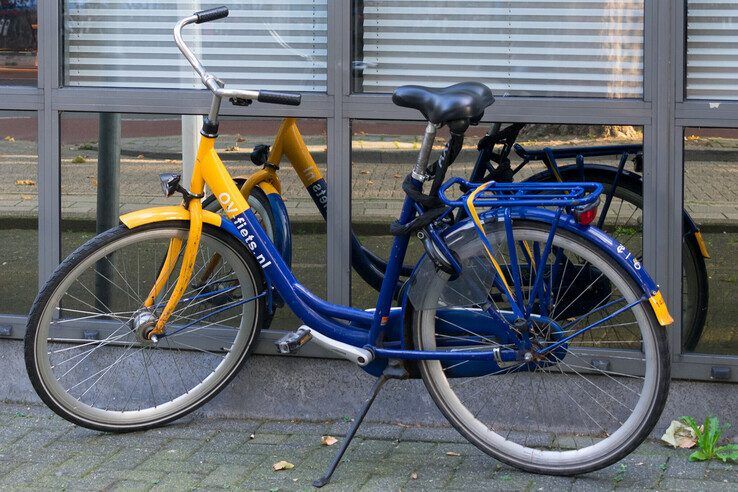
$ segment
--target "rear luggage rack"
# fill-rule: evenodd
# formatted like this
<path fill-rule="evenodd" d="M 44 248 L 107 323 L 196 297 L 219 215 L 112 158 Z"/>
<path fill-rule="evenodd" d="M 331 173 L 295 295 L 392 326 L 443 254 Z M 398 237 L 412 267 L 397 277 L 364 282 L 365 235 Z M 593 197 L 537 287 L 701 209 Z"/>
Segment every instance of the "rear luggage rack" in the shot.
<path fill-rule="evenodd" d="M 578 207 L 596 203 L 603 190 L 602 184 L 585 182 L 567 183 L 529 183 L 525 182 L 513 183 L 499 183 L 494 181 L 483 183 L 474 183 L 458 177 L 449 180 L 441 186 L 439 193 L 440 199 L 448 206 L 466 208 L 469 204 L 469 198 L 472 197 L 472 205 L 476 207 L 494 208 L 501 207 Z M 459 185 L 462 195 L 455 199 L 451 199 L 446 196 L 446 192 L 454 185 Z"/>

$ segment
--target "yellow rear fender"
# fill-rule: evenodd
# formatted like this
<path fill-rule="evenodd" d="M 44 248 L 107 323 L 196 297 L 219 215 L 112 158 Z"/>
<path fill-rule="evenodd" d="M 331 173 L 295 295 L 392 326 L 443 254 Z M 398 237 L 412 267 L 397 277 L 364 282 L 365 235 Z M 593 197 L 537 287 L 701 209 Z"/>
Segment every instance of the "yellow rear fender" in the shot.
<path fill-rule="evenodd" d="M 127 227 L 131 229 L 152 223 L 177 220 L 190 221 L 190 211 L 180 206 L 164 206 L 139 210 L 121 216 L 120 221 Z M 202 210 L 202 222 L 208 224 L 218 227 L 221 227 L 222 216 L 215 213 Z"/>

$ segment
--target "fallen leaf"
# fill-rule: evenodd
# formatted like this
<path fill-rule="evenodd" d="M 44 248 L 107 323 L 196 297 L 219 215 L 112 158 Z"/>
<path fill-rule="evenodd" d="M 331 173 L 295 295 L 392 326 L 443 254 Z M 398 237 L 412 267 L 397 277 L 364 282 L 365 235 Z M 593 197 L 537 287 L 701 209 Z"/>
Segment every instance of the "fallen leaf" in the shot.
<path fill-rule="evenodd" d="M 15 184 L 17 185 L 30 186 L 35 186 L 36 184 L 37 183 L 33 180 L 27 179 L 24 179 L 20 180 L 16 180 Z"/>
<path fill-rule="evenodd" d="M 395 178 L 401 178 L 402 176 L 401 174 L 397 173 L 392 176 Z"/>
<path fill-rule="evenodd" d="M 241 143 L 246 141 L 246 139 L 239 135 L 238 137 L 237 135 L 236 141 L 237 143 Z"/>
<path fill-rule="evenodd" d="M 321 444 L 325 446 L 331 446 L 337 443 L 338 441 L 335 437 L 331 436 L 322 436 L 321 440 Z"/>
<path fill-rule="evenodd" d="M 461 456 L 461 454 L 457 452 L 451 451 L 449 451 L 445 453 L 448 456 L 457 457 Z"/>
<path fill-rule="evenodd" d="M 415 472 L 413 472 L 410 477 L 412 480 L 416 480 L 418 478 L 418 474 Z"/>
<path fill-rule="evenodd" d="M 227 152 L 235 152 L 240 151 L 240 148 L 237 146 L 229 146 L 231 147 L 226 147 L 225 150 Z"/>
<path fill-rule="evenodd" d="M 21 195 L 21 199 L 24 200 L 31 200 L 35 199 L 35 197 L 30 195 Z"/>
<path fill-rule="evenodd" d="M 660 439 L 675 448 L 683 448 L 688 449 L 695 446 L 697 439 L 695 432 L 691 427 L 677 420 L 673 420 L 662 437 Z"/>
<path fill-rule="evenodd" d="M 14 137 L 10 136 L 6 136 L 4 139 L 5 141 L 10 142 L 15 142 L 15 141 Z"/>
<path fill-rule="evenodd" d="M 273 471 L 289 470 L 294 468 L 294 466 L 292 463 L 282 460 L 272 465 Z"/>
<path fill-rule="evenodd" d="M 138 159 L 143 159 L 145 158 L 144 154 L 140 154 L 138 155 L 137 156 Z"/>
<path fill-rule="evenodd" d="M 361 169 L 360 174 L 365 175 L 369 174 L 369 171 L 363 170 L 362 171 Z"/>

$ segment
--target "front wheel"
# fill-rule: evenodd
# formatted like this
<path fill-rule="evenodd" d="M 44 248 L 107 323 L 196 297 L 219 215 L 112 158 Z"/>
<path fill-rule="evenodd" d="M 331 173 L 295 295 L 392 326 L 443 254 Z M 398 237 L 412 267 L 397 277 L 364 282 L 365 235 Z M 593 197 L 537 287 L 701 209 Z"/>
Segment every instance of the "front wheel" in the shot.
<path fill-rule="evenodd" d="M 551 226 L 517 219 L 513 229 L 515 241 L 508 243 L 502 223 L 488 224 L 488 238 L 497 261 L 508 280 L 516 268 L 527 306 L 532 294 L 536 270 L 544 269 L 543 291 L 533 304 L 526 334 L 509 316 L 511 306 L 493 287 L 486 304 L 450 308 L 447 302 L 438 302 L 444 293 L 453 292 L 454 286 L 440 275 L 426 285 L 422 308 L 413 312 L 414 343 L 418 350 L 434 351 L 516 349 L 524 337 L 531 337 L 533 357 L 511 362 L 462 361 L 458 362 L 422 361 L 418 365 L 429 394 L 452 425 L 476 446 L 499 460 L 530 472 L 563 475 L 591 472 L 614 463 L 636 448 L 653 429 L 666 401 L 670 376 L 666 331 L 657 322 L 638 285 L 617 262 L 579 236 L 561 230 L 555 234 L 550 256 L 544 261 L 540 258 Z M 542 358 L 539 351 L 574 334 L 572 338 Z M 474 247 L 456 249 L 462 262 L 476 255 Z M 508 329 L 500 329 L 499 317 L 488 315 L 493 309 L 511 323 Z M 514 245 L 519 264 L 511 265 L 508 244 Z M 537 261 L 524 261 L 531 251 Z M 457 321 L 462 319 L 472 320 L 464 325 Z"/>
<path fill-rule="evenodd" d="M 78 425 L 102 431 L 132 431 L 155 427 L 176 419 L 196 409 L 213 397 L 235 376 L 247 357 L 262 324 L 265 310 L 263 276 L 256 262 L 237 240 L 219 228 L 205 224 L 190 284 L 166 326 L 166 334 L 153 343 L 146 335 L 167 301 L 176 281 L 182 259 L 182 252 L 176 257 L 174 270 L 150 308 L 143 308 L 145 300 L 151 292 L 172 241 L 186 241 L 189 223 L 176 221 L 157 223 L 131 229 L 121 225 L 91 239 L 64 260 L 38 295 L 30 312 L 25 341 L 25 361 L 30 380 L 42 400 L 59 415 Z M 215 254 L 222 259 L 214 268 L 210 260 Z"/>

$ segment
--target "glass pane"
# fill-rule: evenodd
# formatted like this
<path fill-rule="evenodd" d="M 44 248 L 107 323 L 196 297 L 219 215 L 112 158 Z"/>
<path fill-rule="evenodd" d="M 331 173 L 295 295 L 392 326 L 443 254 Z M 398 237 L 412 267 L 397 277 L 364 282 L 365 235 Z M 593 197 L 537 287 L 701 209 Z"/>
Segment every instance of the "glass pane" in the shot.
<path fill-rule="evenodd" d="M 172 38 L 172 30 L 178 20 L 195 11 L 220 6 L 223 2 L 206 2 L 187 0 L 140 2 L 106 2 L 91 0 L 65 0 L 63 13 L 64 31 L 64 80 L 66 85 L 79 86 L 186 88 L 202 88 L 200 81 L 178 50 Z M 185 39 L 211 72 L 221 78 L 230 86 L 243 88 L 324 92 L 326 88 L 326 59 L 327 13 L 326 0 L 306 2 L 289 2 L 271 0 L 262 2 L 242 1 L 229 1 L 230 17 L 201 26 L 191 26 L 186 29 Z"/>
<path fill-rule="evenodd" d="M 37 292 L 38 262 L 38 237 L 37 228 L 38 206 L 37 167 L 38 162 L 37 143 L 37 117 L 35 113 L 0 112 L 0 176 L 2 176 L 2 194 L 0 198 L 0 277 L 0 313 L 27 315 Z"/>
<path fill-rule="evenodd" d="M 37 9 L 37 0 L 3 0 L 0 4 L 0 85 L 23 85 L 36 86 L 38 69 L 37 60 L 37 34 L 38 30 Z"/>
<path fill-rule="evenodd" d="M 738 76 L 738 56 L 734 48 L 738 42 L 738 2 L 720 2 L 701 0 L 687 0 L 687 58 L 686 97 L 693 99 L 713 99 L 738 100 L 738 86 L 734 83 Z"/>
<path fill-rule="evenodd" d="M 738 355 L 738 304 L 738 263 L 735 256 L 738 251 L 738 129 L 686 128 L 684 135 L 684 207 L 689 217 L 685 218 L 683 231 L 685 242 L 682 250 L 683 282 L 682 344 L 685 351 L 718 354 Z"/>
<path fill-rule="evenodd" d="M 354 0 L 353 91 L 391 93 L 395 87 L 406 84 L 445 86 L 473 79 L 487 83 L 496 95 L 570 97 L 641 98 L 643 93 L 643 42 L 644 0 L 610 1 L 588 0 L 556 2 L 525 1 L 505 2 L 488 0 L 481 2 Z"/>
<path fill-rule="evenodd" d="M 539 158 L 523 164 L 523 158 L 511 149 L 513 144 L 522 145 L 522 152 L 553 148 L 558 172 L 568 181 L 595 181 L 603 183 L 606 193 L 611 190 L 623 153 L 627 156 L 602 227 L 628 247 L 634 255 L 642 256 L 643 221 L 642 174 L 642 128 L 630 126 L 579 125 L 502 124 L 485 128 L 473 127 L 468 131 L 463 149 L 446 176 L 460 176 L 477 181 L 495 180 L 499 182 L 541 179 L 549 181 L 554 179 L 544 163 Z M 414 164 L 425 125 L 420 123 L 353 121 L 352 126 L 352 227 L 366 250 L 386 259 L 393 238 L 388 233 L 388 225 L 398 217 L 404 197 L 402 181 Z M 352 275 L 352 297 L 355 305 L 366 308 L 374 307 L 377 293 L 355 269 Z M 495 152 L 493 160 L 485 162 L 476 149 L 480 139 L 486 132 L 493 132 L 497 136 L 486 144 Z M 412 266 L 423 251 L 420 241 L 412 238 L 410 255 L 405 264 Z M 447 130 L 439 132 L 432 159 L 437 157 L 448 137 Z M 582 171 L 576 163 L 576 154 L 584 156 Z M 604 197 L 599 214 L 604 210 Z M 559 156 L 565 152 L 570 156 Z"/>
<path fill-rule="evenodd" d="M 159 173 L 181 173 L 183 152 L 194 150 L 199 129 L 196 116 L 147 115 L 98 113 L 63 113 L 61 121 L 62 255 L 66 256 L 97 232 L 117 225 L 120 213 L 161 205 L 175 205 L 181 202 L 180 194 L 167 199 L 162 195 Z M 319 212 L 309 203 L 310 199 L 292 167 L 285 158 L 278 174 L 292 226 L 292 262 L 296 276 L 317 295 L 326 296 L 325 224 Z M 233 177 L 247 177 L 257 170 L 250 158 L 251 150 L 258 144 L 271 145 L 282 120 L 223 118 L 216 149 Z M 325 174 L 326 133 L 324 120 L 299 120 L 298 124 L 306 145 L 317 161 L 319 169 Z M 279 310 L 270 328 L 292 330 L 299 326 L 297 320 L 286 307 Z M 111 154 L 104 151 L 106 142 L 114 144 L 114 150 Z"/>

